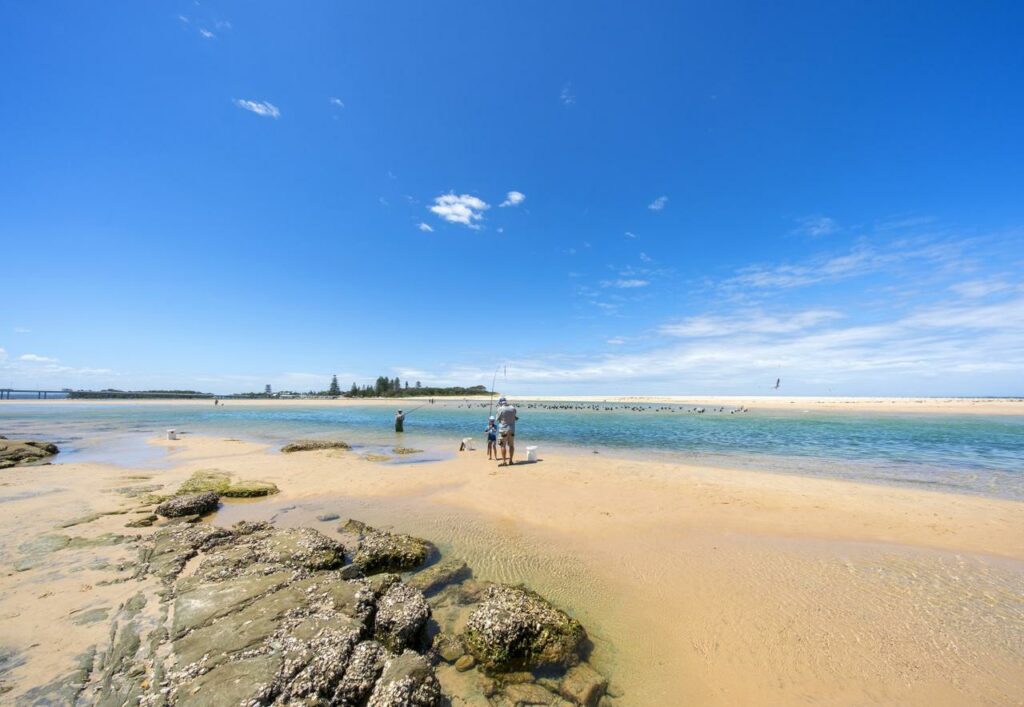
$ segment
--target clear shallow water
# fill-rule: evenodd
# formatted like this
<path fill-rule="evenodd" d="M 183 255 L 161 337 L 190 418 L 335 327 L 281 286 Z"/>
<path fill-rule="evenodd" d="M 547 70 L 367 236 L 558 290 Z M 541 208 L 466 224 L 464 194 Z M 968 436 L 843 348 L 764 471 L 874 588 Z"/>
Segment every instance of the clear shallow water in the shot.
<path fill-rule="evenodd" d="M 781 411 L 734 413 L 709 407 L 704 414 L 693 413 L 690 406 L 603 406 L 599 409 L 547 409 L 525 402 L 519 405 L 518 444 L 537 444 L 543 449 L 559 448 L 678 461 L 908 485 L 1024 500 L 1024 416 L 1001 416 Z M 161 405 L 20 404 L 6 401 L 0 405 L 0 435 L 40 437 L 57 441 L 65 451 L 60 460 L 116 461 L 127 465 L 159 465 L 164 453 L 142 443 L 144 439 L 172 427 L 184 432 L 250 439 L 277 445 L 301 437 L 331 437 L 370 447 L 411 446 L 432 450 L 454 450 L 462 437 L 473 437 L 482 446 L 488 406 L 448 401 L 416 410 L 409 415 L 404 436 L 392 432 L 393 409 L 380 406 L 252 406 L 232 401 L 220 408 L 209 403 Z"/>

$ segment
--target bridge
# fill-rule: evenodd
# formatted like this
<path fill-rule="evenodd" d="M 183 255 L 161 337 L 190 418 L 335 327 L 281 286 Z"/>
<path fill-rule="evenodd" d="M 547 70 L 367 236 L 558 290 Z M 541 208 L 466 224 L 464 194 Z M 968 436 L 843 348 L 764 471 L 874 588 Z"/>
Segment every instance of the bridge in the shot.
<path fill-rule="evenodd" d="M 68 396 L 71 391 L 65 390 L 36 390 L 4 388 L 0 388 L 0 400 L 6 399 L 11 400 L 11 394 L 36 394 L 37 399 L 47 399 L 48 395 L 57 394 Z"/>

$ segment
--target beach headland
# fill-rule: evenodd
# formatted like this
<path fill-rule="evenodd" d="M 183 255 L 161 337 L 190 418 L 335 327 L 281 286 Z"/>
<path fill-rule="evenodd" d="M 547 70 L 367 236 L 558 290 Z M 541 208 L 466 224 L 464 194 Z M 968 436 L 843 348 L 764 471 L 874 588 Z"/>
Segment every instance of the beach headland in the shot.
<path fill-rule="evenodd" d="M 278 526 L 331 528 L 316 517 L 348 516 L 434 541 L 446 555 L 469 563 L 478 579 L 526 584 L 583 622 L 594 644 L 591 662 L 610 679 L 611 705 L 784 704 L 807 700 L 833 704 L 1015 704 L 1024 699 L 1024 503 L 832 480 L 577 454 L 542 454 L 540 462 L 499 469 L 478 449 L 441 462 L 388 464 L 340 449 L 285 454 L 251 442 L 188 435 L 184 440 L 151 440 L 169 453 L 170 468 L 142 471 L 109 465 L 73 463 L 14 468 L 2 472 L 0 612 L 4 627 L 2 679 L 12 699 L 69 671 L 88 646 L 103 646 L 110 632 L 106 620 L 137 591 L 130 582 L 108 584 L 111 569 L 135 556 L 130 544 L 115 536 L 152 534 L 153 528 L 124 529 L 142 494 L 170 490 L 200 470 L 216 469 L 240 480 L 275 483 L 281 493 L 266 498 L 227 500 L 211 522 L 226 527 L 239 520 L 272 521 Z M 82 538 L 56 551 L 47 544 L 57 534 Z"/>

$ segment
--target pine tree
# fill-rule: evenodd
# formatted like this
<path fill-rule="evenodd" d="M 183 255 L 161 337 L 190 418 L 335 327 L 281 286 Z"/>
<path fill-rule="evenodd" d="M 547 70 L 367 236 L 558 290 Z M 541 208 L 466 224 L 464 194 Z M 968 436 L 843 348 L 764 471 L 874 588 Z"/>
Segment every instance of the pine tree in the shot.
<path fill-rule="evenodd" d="M 333 375 L 331 383 L 328 392 L 329 395 L 334 396 L 339 396 L 341 391 L 339 387 L 336 375 Z"/>

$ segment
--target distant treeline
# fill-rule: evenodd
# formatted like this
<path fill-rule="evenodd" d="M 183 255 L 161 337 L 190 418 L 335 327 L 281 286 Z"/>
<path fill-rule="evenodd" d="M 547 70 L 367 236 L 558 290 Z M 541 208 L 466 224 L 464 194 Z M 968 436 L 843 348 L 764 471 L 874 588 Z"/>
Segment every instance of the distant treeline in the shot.
<path fill-rule="evenodd" d="M 408 380 L 403 383 L 398 377 L 392 379 L 384 376 L 379 376 L 373 385 L 359 386 L 354 382 L 350 389 L 343 395 L 350 398 L 379 397 L 444 396 L 459 396 L 486 395 L 490 392 L 482 385 L 467 387 L 439 387 L 423 386 L 421 382 L 417 381 L 411 386 Z M 332 389 L 335 387 L 332 380 Z"/>
<path fill-rule="evenodd" d="M 135 391 L 125 391 L 114 389 L 106 389 L 98 391 L 70 391 L 67 396 L 72 399 L 119 399 L 164 398 L 213 398 L 213 394 L 190 390 L 157 390 Z"/>

